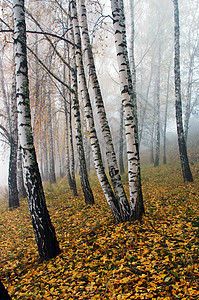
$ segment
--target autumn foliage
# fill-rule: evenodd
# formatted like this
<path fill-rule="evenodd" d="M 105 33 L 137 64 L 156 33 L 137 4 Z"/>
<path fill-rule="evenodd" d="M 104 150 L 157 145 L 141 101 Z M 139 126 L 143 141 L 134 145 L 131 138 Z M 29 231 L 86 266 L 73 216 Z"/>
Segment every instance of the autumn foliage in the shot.
<path fill-rule="evenodd" d="M 171 165 L 163 166 L 157 168 L 149 167 L 142 168 L 143 193 L 146 211 L 142 223 L 123 223 L 115 224 L 96 178 L 92 176 L 92 186 L 96 204 L 92 206 L 86 206 L 79 188 L 79 196 L 75 198 L 67 186 L 65 178 L 61 180 L 55 185 L 44 187 L 49 210 L 62 251 L 58 257 L 49 261 L 40 261 L 38 254 L 26 200 L 21 200 L 21 205 L 18 209 L 10 211 L 6 208 L 8 204 L 2 200 L 0 212 L 1 260 L 1 279 L 8 290 L 13 299 L 116 299 L 199 299 L 199 266 L 198 262 L 199 252 L 199 167 L 196 163 L 192 168 L 195 182 L 183 184 L 180 166 Z"/>

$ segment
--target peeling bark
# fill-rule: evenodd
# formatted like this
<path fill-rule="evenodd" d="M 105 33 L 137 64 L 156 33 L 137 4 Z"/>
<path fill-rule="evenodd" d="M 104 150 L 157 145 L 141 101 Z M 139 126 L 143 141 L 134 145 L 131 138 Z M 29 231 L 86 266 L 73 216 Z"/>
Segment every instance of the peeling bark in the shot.
<path fill-rule="evenodd" d="M 139 152 L 137 124 L 137 112 L 136 101 L 132 101 L 132 96 L 134 95 L 133 86 L 131 79 L 129 75 L 129 65 L 127 53 L 126 33 L 124 19 L 124 14 L 119 7 L 119 3 L 118 0 L 111 0 L 111 4 L 113 20 L 113 24 L 115 33 L 115 40 L 120 81 L 120 86 L 124 111 L 124 117 L 125 129 L 127 145 L 128 167 L 129 186 L 130 196 L 131 214 L 133 219 L 141 219 L 144 212 L 142 192 L 141 186 L 140 167 Z M 120 1 L 120 7 L 124 7 L 121 4 L 121 0 Z"/>
<path fill-rule="evenodd" d="M 120 132 L 119 149 L 119 161 L 120 173 L 122 174 L 124 173 L 124 169 L 123 154 L 124 150 L 123 152 L 124 144 L 123 146 L 124 142 L 124 119 L 123 106 L 121 103 L 120 119 Z"/>
<path fill-rule="evenodd" d="M 90 83 L 94 94 L 95 105 L 97 114 L 98 114 L 103 137 L 106 150 L 106 156 L 108 165 L 109 173 L 113 187 L 120 209 L 121 215 L 124 220 L 128 220 L 131 218 L 130 213 L 130 207 L 123 186 L 120 175 L 115 152 L 113 145 L 110 129 L 106 115 L 102 96 L 100 87 L 97 76 L 90 42 L 90 38 L 88 32 L 87 18 L 85 2 L 84 0 L 79 0 L 79 19 L 81 31 L 82 45 L 82 50 L 85 54 L 85 58 L 84 63 L 89 72 Z"/>
<path fill-rule="evenodd" d="M 17 184 L 19 193 L 19 197 L 25 198 L 26 196 L 26 192 L 24 184 L 23 168 L 22 165 L 22 155 L 21 148 L 19 145 L 18 150 L 17 167 Z"/>
<path fill-rule="evenodd" d="M 99 181 L 107 201 L 111 210 L 116 221 L 121 221 L 122 219 L 118 203 L 113 192 L 106 175 L 102 160 L 101 150 L 100 147 L 95 128 L 95 126 L 91 104 L 90 98 L 87 87 L 82 58 L 81 45 L 81 40 L 78 20 L 77 18 L 76 1 L 71 1 L 70 4 L 71 11 L 72 23 L 74 34 L 74 38 L 76 46 L 74 50 L 75 50 L 75 60 L 77 67 L 78 86 L 80 90 L 82 98 L 84 105 L 84 111 L 86 123 L 92 151 L 94 164 Z"/>
<path fill-rule="evenodd" d="M 86 162 L 84 149 L 83 144 L 81 121 L 80 113 L 78 96 L 77 81 L 77 73 L 75 61 L 75 58 L 73 58 L 73 62 L 72 81 L 72 87 L 74 91 L 73 98 L 73 107 L 75 123 L 76 135 L 77 148 L 79 163 L 79 170 L 82 189 L 84 194 L 85 202 L 87 204 L 94 204 L 94 199 L 92 191 L 90 185 L 88 177 Z"/>

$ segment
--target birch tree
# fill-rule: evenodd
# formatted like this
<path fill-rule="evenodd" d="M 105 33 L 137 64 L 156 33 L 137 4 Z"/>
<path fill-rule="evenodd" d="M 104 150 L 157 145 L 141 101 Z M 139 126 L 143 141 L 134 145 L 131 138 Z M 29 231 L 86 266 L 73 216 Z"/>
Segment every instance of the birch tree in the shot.
<path fill-rule="evenodd" d="M 180 63 L 180 36 L 179 19 L 179 15 L 178 0 L 173 0 L 174 8 L 174 51 L 175 49 L 174 58 L 174 65 L 175 87 L 175 100 L 176 118 L 177 130 L 178 142 L 179 150 L 181 165 L 184 181 L 192 182 L 193 180 L 192 174 L 190 169 L 188 157 L 187 152 L 186 142 L 185 141 L 183 128 L 182 113 L 181 89 Z"/>
<path fill-rule="evenodd" d="M 128 70 L 129 63 L 128 62 L 128 57 L 126 56 L 127 50 L 127 44 L 125 39 L 126 35 L 124 19 L 124 13 L 122 13 L 123 17 L 121 17 L 121 10 L 119 6 L 118 0 L 111 0 L 111 5 L 112 11 L 116 50 L 119 71 L 120 83 L 120 88 L 122 97 L 122 101 L 124 109 L 124 118 L 126 138 L 127 148 L 128 164 L 128 168 L 129 186 L 130 196 L 131 214 L 134 219 L 140 219 L 144 211 L 141 184 L 140 170 L 139 149 L 137 131 L 137 120 L 136 103 L 133 103 L 132 100 L 131 95 L 133 95 L 133 91 L 131 89 L 133 85 L 129 86 L 129 79 L 130 81 Z"/>
<path fill-rule="evenodd" d="M 67 99 L 67 92 L 65 86 L 62 86 L 62 89 L 64 105 L 65 122 L 66 130 L 65 128 L 66 146 L 66 169 L 68 182 L 71 190 L 73 190 L 74 197 L 75 196 L 77 196 L 77 191 L 75 177 L 73 181 L 71 166 L 70 161 L 70 154 L 69 147 L 70 143 L 72 143 L 72 147 L 71 152 L 73 156 L 71 157 L 73 161 L 74 154 L 73 145 L 73 140 L 69 139 L 70 135 L 70 131 L 72 134 L 72 130 L 70 130 L 71 124 L 71 97 L 70 95 Z M 66 79 L 66 66 L 67 65 L 63 64 L 63 80 L 65 83 Z M 66 49 L 68 52 L 68 57 L 69 55 L 69 48 L 66 48 L 66 43 L 64 43 L 64 59 L 66 59 Z"/>
<path fill-rule="evenodd" d="M 52 108 L 51 91 L 48 80 L 47 78 L 48 85 L 47 83 L 47 95 L 48 119 L 48 126 L 49 134 L 48 138 L 49 142 L 49 180 L 50 184 L 54 183 L 56 182 L 55 167 L 54 150 L 54 145 L 53 132 L 52 115 Z"/>
<path fill-rule="evenodd" d="M 3 101 L 6 112 L 6 116 L 8 125 L 9 143 L 10 147 L 9 168 L 8 175 L 8 180 L 9 202 L 9 208 L 12 209 L 18 207 L 19 207 L 19 201 L 17 183 L 17 159 L 18 139 L 17 118 L 16 97 L 16 93 L 15 76 L 13 73 L 12 80 L 11 95 L 9 96 L 6 92 L 4 76 L 3 70 L 2 59 L 0 56 L 0 70 L 1 88 Z M 11 98 L 11 103 L 9 103 L 9 98 Z"/>
<path fill-rule="evenodd" d="M 86 78 L 83 65 L 81 45 L 81 39 L 79 25 L 77 15 L 76 1 L 70 1 L 70 5 L 72 25 L 74 34 L 75 48 L 74 58 L 76 63 L 77 69 L 78 86 L 84 105 L 84 112 L 87 126 L 87 130 L 89 135 L 93 158 L 94 163 L 97 175 L 107 201 L 111 210 L 116 221 L 121 221 L 125 218 L 121 214 L 119 205 L 110 185 L 103 165 L 101 151 L 99 143 L 96 132 L 91 103 L 90 98 L 88 91 L 86 82 Z"/>
<path fill-rule="evenodd" d="M 24 6 L 24 0 L 13 0 L 14 33 L 15 66 L 16 82 L 16 92 L 18 115 L 18 121 L 19 139 L 22 151 L 23 159 L 24 176 L 27 195 L 30 213 L 37 244 L 40 257 L 43 259 L 48 259 L 57 256 L 60 252 L 59 244 L 56 238 L 55 230 L 52 224 L 46 205 L 44 193 L 40 174 L 36 158 L 36 154 L 33 139 L 31 124 L 30 104 L 29 93 L 28 69 L 27 64 L 26 41 L 26 30 Z"/>
<path fill-rule="evenodd" d="M 79 6 L 79 19 L 81 31 L 82 46 L 82 50 L 85 54 L 84 67 L 88 69 L 91 87 L 94 94 L 94 98 L 95 102 L 96 112 L 99 117 L 103 138 L 105 143 L 106 151 L 106 156 L 109 170 L 109 174 L 112 182 L 113 187 L 120 209 L 123 220 L 128 220 L 131 218 L 130 213 L 130 209 L 129 205 L 122 183 L 121 178 L 117 164 L 117 161 L 115 151 L 113 145 L 110 129 L 106 115 L 103 100 L 94 62 L 90 39 L 88 31 L 87 16 L 86 8 L 84 0 L 78 0 Z"/>
<path fill-rule="evenodd" d="M 135 57 L 135 25 L 134 8 L 135 5 L 134 0 L 131 0 L 130 3 L 130 7 L 131 25 L 131 35 L 129 56 L 130 60 L 131 69 L 132 73 L 133 89 L 134 93 L 134 97 L 136 97 L 136 74 Z M 123 3 L 123 0 L 119 2 Z"/>
<path fill-rule="evenodd" d="M 161 58 L 161 48 L 159 43 L 158 52 L 158 59 L 157 70 L 156 87 L 156 105 L 155 109 L 156 115 L 156 124 L 155 129 L 156 137 L 155 146 L 156 146 L 155 150 L 155 154 L 154 167 L 155 167 L 159 166 L 160 148 L 160 76 Z M 159 42 L 160 44 L 160 41 Z"/>
<path fill-rule="evenodd" d="M 11 208 L 20 206 L 19 205 L 18 189 L 17 184 L 17 160 L 18 140 L 18 130 L 17 125 L 18 127 L 17 113 L 16 92 L 16 87 L 15 74 L 13 74 L 12 79 L 11 103 L 11 107 L 10 126 L 10 149 L 9 170 L 8 182 L 9 190 L 9 207 Z"/>
<path fill-rule="evenodd" d="M 123 174 L 124 172 L 124 163 L 123 158 L 124 150 L 123 152 L 124 144 L 124 119 L 123 104 L 121 104 L 120 115 L 120 131 L 119 135 L 120 133 L 119 144 L 119 161 L 120 173 Z"/>
<path fill-rule="evenodd" d="M 79 163 L 80 177 L 82 189 L 83 191 L 86 204 L 94 204 L 94 199 L 93 195 L 88 178 L 87 168 L 86 163 L 85 154 L 83 144 L 83 143 L 80 114 L 78 97 L 77 88 L 77 80 L 76 69 L 74 65 L 74 70 L 72 74 L 73 88 L 75 92 L 73 95 L 73 108 L 75 121 L 76 137 L 78 155 Z"/>
<path fill-rule="evenodd" d="M 197 80 L 194 76 L 197 69 L 195 62 L 196 59 L 198 55 L 199 47 L 199 42 L 197 41 L 195 45 L 194 45 L 191 53 L 189 53 L 188 73 L 187 85 L 186 96 L 185 112 L 184 121 L 184 129 L 185 141 L 187 145 L 189 126 L 189 125 L 191 114 L 193 110 L 194 106 L 197 102 L 197 100 L 193 101 L 193 103 L 191 102 L 194 90 L 194 80 L 196 85 L 198 84 Z"/>
<path fill-rule="evenodd" d="M 17 155 L 17 188 L 18 186 L 19 197 L 25 198 L 26 196 L 26 192 L 24 184 L 23 168 L 22 165 L 22 155 L 21 148 L 19 145 Z"/>
<path fill-rule="evenodd" d="M 170 75 L 171 63 L 169 63 L 168 71 L 167 84 L 166 98 L 165 111 L 164 123 L 163 138 L 163 164 L 166 164 L 167 160 L 166 151 L 167 146 L 166 148 L 167 131 L 168 111 L 169 96 L 170 82 Z"/>

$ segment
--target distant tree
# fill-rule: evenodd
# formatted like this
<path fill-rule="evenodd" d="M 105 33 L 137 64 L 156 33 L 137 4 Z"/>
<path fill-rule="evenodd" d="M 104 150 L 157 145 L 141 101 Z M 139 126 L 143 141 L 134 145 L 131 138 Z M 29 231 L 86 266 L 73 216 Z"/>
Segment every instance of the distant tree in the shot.
<path fill-rule="evenodd" d="M 75 175 L 75 158 L 73 140 L 73 132 L 72 115 L 72 96 L 70 92 L 69 94 L 69 126 L 69 130 L 70 148 L 70 155 L 71 153 L 70 160 L 71 173 L 72 185 L 73 193 L 76 194 L 77 194 L 76 180 Z"/>
<path fill-rule="evenodd" d="M 149 79 L 145 96 L 144 95 L 144 100 L 145 102 L 143 108 L 140 113 L 139 125 L 140 130 L 139 131 L 139 143 L 140 145 L 142 140 L 144 128 L 145 123 L 145 119 L 147 111 L 147 110 L 149 103 L 149 94 L 151 86 L 153 71 L 153 58 L 152 56 L 151 63 L 151 71 L 149 77 Z"/>
<path fill-rule="evenodd" d="M 164 121 L 163 138 L 163 164 L 166 164 L 167 160 L 166 151 L 166 146 L 167 134 L 167 130 L 168 108 L 169 97 L 170 81 L 170 77 L 171 63 L 169 63 L 168 71 L 167 84 L 166 96 L 165 113 Z"/>
<path fill-rule="evenodd" d="M 18 140 L 17 117 L 16 97 L 16 93 L 15 74 L 13 73 L 12 79 L 11 96 L 10 94 L 11 102 L 10 104 L 9 101 L 9 97 L 6 93 L 4 78 L 2 60 L 1 56 L 0 59 L 0 74 L 1 84 L 2 96 L 4 105 L 6 112 L 6 117 L 8 125 L 8 137 L 10 148 L 9 166 L 8 179 L 9 201 L 9 208 L 12 209 L 18 207 L 19 207 L 19 201 L 17 183 L 17 158 Z"/>
<path fill-rule="evenodd" d="M 18 207 L 19 205 L 18 191 L 17 184 L 17 162 L 18 142 L 18 121 L 16 95 L 16 82 L 15 75 L 13 72 L 12 81 L 11 101 L 11 105 L 10 128 L 10 143 L 11 147 L 10 151 L 9 168 L 8 184 L 9 190 L 9 207 Z"/>
<path fill-rule="evenodd" d="M 156 146 L 155 150 L 155 154 L 154 167 L 155 167 L 159 166 L 160 148 L 160 76 L 161 58 L 161 47 L 159 43 L 158 52 L 158 60 L 157 69 L 156 88 L 156 105 L 155 110 L 156 124 L 155 129 L 156 133 L 155 146 Z M 160 44 L 160 41 L 159 42 Z"/>
<path fill-rule="evenodd" d="M 51 100 L 52 102 L 51 95 L 51 91 L 49 83 L 49 79 L 47 76 L 47 102 L 48 112 L 47 110 L 48 116 L 48 126 L 49 134 L 48 138 L 49 142 L 49 180 L 50 184 L 54 183 L 56 182 L 55 167 L 54 148 L 53 129 L 52 118 L 53 114 L 52 111 L 52 105 Z"/>
<path fill-rule="evenodd" d="M 62 86 L 63 99 L 64 103 L 65 124 L 66 128 L 65 131 L 66 143 L 66 171 L 68 182 L 69 185 L 74 194 L 74 196 L 77 196 L 77 190 L 75 178 L 74 169 L 74 151 L 73 144 L 72 131 L 71 110 L 71 94 L 67 92 L 65 86 Z M 69 46 L 68 48 L 65 42 L 64 45 L 64 59 L 66 59 L 66 55 L 68 51 L 68 59 L 69 57 Z M 63 81 L 65 82 L 67 78 L 66 77 L 66 66 L 67 65 L 63 64 Z M 71 151 L 68 150 L 71 145 Z M 70 156 L 70 151 L 71 153 L 71 159 Z M 67 97 L 68 93 L 70 95 Z M 70 78 L 68 78 L 69 82 Z M 72 159 L 72 163 L 70 163 L 71 161 Z M 72 168 L 73 165 L 73 170 Z"/>
<path fill-rule="evenodd" d="M 197 57 L 199 52 L 199 41 L 196 42 L 196 43 L 190 51 L 192 52 L 190 53 L 189 53 L 188 72 L 187 86 L 186 97 L 185 113 L 184 122 L 184 128 L 185 142 L 187 143 L 188 138 L 189 124 L 190 119 L 194 106 L 197 102 L 197 100 L 192 102 L 192 98 L 194 82 L 196 80 L 194 77 L 194 72 L 196 68 L 194 61 Z"/>
<path fill-rule="evenodd" d="M 178 142 L 180 157 L 181 165 L 184 181 L 192 182 L 193 180 L 192 174 L 190 169 L 187 151 L 186 143 L 184 135 L 182 117 L 182 111 L 181 90 L 181 86 L 180 65 L 180 38 L 179 17 L 178 0 L 173 0 L 174 8 L 174 45 L 175 49 L 174 60 L 174 64 L 175 86 L 175 98 L 176 118 L 177 130 Z"/>
<path fill-rule="evenodd" d="M 55 230 L 51 222 L 47 208 L 40 174 L 37 162 L 32 132 L 31 123 L 29 92 L 28 72 L 26 46 L 26 30 L 24 6 L 24 0 L 13 0 L 14 33 L 15 70 L 16 78 L 16 92 L 18 115 L 18 119 L 19 139 L 22 151 L 23 159 L 24 178 L 25 182 L 30 213 L 37 244 L 40 257 L 43 259 L 49 259 L 56 256 L 61 252 L 56 237 Z"/>
<path fill-rule="evenodd" d="M 43 142 L 43 164 L 44 162 L 43 169 L 43 180 L 46 181 L 49 179 L 49 158 L 48 151 L 49 153 L 48 136 L 48 123 L 47 116 L 48 108 L 47 93 L 47 88 L 45 84 L 43 82 L 43 96 L 42 94 L 43 101 L 42 99 L 43 103 L 44 111 L 43 110 L 44 118 L 44 122 L 43 126 L 42 135 L 44 137 Z M 44 79 L 45 82 L 47 82 L 47 74 L 45 74 Z"/>

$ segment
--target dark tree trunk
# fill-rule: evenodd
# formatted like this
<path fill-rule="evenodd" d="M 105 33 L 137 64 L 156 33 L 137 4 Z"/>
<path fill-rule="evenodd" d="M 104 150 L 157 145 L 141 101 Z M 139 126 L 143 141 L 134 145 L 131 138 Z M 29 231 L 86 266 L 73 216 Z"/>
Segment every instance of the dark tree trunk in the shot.
<path fill-rule="evenodd" d="M 15 142 L 11 136 L 10 143 L 10 150 L 9 169 L 8 183 L 9 191 L 9 207 L 10 209 L 14 208 L 19 207 L 19 201 L 17 185 L 17 146 Z"/>
<path fill-rule="evenodd" d="M 177 132 L 178 138 L 178 142 L 180 157 L 181 165 L 184 181 L 192 182 L 193 180 L 192 174 L 190 169 L 188 157 L 187 152 L 186 142 L 185 141 L 183 128 L 182 115 L 182 110 L 181 91 L 181 87 L 180 66 L 180 40 L 179 17 L 178 0 L 173 0 L 174 6 L 174 39 L 175 51 L 174 64 L 175 86 L 175 98 L 176 116 Z"/>
<path fill-rule="evenodd" d="M 8 293 L 8 292 L 1 281 L 0 282 L 0 300 L 11 300 L 11 298 Z"/>
<path fill-rule="evenodd" d="M 9 193 L 9 208 L 14 208 L 19 207 L 19 201 L 17 183 L 17 160 L 18 140 L 18 130 L 17 126 L 18 126 L 17 117 L 17 113 L 16 92 L 16 85 L 15 74 L 13 74 L 12 85 L 11 103 L 11 107 L 10 112 L 11 110 L 10 123 L 10 150 L 9 171 L 8 179 Z"/>

